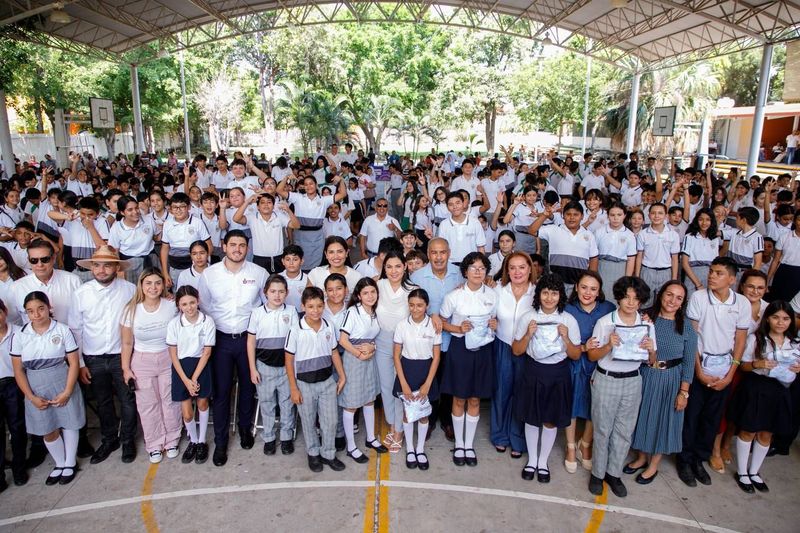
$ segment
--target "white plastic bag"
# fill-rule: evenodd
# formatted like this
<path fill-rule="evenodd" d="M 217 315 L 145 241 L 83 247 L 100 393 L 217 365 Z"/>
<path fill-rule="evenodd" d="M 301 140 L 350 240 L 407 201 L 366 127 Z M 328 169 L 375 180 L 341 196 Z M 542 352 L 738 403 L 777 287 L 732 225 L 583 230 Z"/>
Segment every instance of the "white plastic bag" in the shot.
<path fill-rule="evenodd" d="M 532 344 L 533 358 L 536 360 L 542 360 L 564 351 L 565 347 L 558 330 L 559 322 L 543 322 L 537 324 L 536 330 L 531 340 Z"/>
<path fill-rule="evenodd" d="M 465 334 L 465 345 L 468 350 L 475 350 L 493 341 L 495 337 L 494 331 L 489 328 L 488 323 L 492 316 L 488 315 L 472 316 L 468 318 L 473 328 Z"/>
<path fill-rule="evenodd" d="M 649 358 L 649 352 L 640 346 L 643 341 L 649 334 L 649 327 L 645 324 L 630 326 L 616 325 L 614 330 L 621 340 L 621 345 L 613 347 L 612 354 L 612 359 L 622 361 L 647 361 Z"/>
<path fill-rule="evenodd" d="M 414 391 L 412 399 L 408 400 L 403 394 L 400 397 L 403 403 L 405 417 L 407 422 L 415 422 L 430 415 L 432 412 L 432 407 L 427 397 L 428 396 L 419 397 L 419 391 Z"/>
<path fill-rule="evenodd" d="M 701 368 L 706 375 L 714 377 L 722 378 L 726 376 L 732 364 L 733 359 L 730 352 L 723 354 L 711 354 L 704 351 L 701 355 Z"/>
<path fill-rule="evenodd" d="M 788 350 L 777 350 L 775 353 L 775 359 L 778 363 L 778 365 L 770 370 L 768 376 L 776 379 L 787 386 L 795 380 L 797 374 L 796 374 L 789 368 L 800 361 L 800 354 L 794 349 L 790 349 Z"/>

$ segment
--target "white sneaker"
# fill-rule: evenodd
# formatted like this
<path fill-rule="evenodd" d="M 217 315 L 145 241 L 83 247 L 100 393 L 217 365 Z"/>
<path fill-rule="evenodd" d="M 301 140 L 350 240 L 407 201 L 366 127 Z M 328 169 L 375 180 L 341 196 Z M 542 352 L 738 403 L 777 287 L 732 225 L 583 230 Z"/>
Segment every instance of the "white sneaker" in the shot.
<path fill-rule="evenodd" d="M 179 448 L 177 447 L 171 447 L 166 450 L 166 454 L 168 458 L 172 459 L 178 457 L 179 453 Z"/>
<path fill-rule="evenodd" d="M 156 464 L 161 462 L 163 457 L 161 451 L 152 451 L 154 452 L 150 452 L 149 457 L 150 457 L 150 461 L 152 464 Z"/>

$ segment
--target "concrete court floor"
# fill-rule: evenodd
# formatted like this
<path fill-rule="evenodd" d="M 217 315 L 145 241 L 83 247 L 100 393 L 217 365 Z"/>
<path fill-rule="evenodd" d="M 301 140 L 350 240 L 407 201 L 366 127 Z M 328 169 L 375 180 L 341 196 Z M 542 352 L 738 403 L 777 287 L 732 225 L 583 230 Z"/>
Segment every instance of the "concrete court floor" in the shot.
<path fill-rule="evenodd" d="M 360 465 L 339 453 L 348 468 L 340 474 L 327 469 L 316 475 L 307 468 L 302 435 L 298 435 L 294 456 L 263 456 L 261 438 L 250 451 L 240 449 L 238 435 L 231 438 L 228 465 L 219 469 L 211 463 L 183 465 L 179 459 L 166 459 L 160 465 L 149 465 L 141 441 L 136 462 L 122 465 L 119 450 L 99 466 L 82 459 L 80 475 L 68 486 L 45 487 L 44 480 L 52 467 L 50 459 L 32 472 L 26 487 L 11 487 L 0 496 L 0 531 L 58 531 L 62 533 L 99 528 L 109 531 L 134 532 L 254 531 L 258 530 L 356 532 L 410 531 L 425 532 L 503 532 L 540 530 L 561 532 L 596 531 L 687 531 L 798 532 L 796 513 L 800 494 L 797 482 L 800 453 L 795 445 L 791 456 L 767 458 L 762 473 L 772 492 L 747 496 L 736 487 L 730 466 L 725 476 L 712 472 L 712 487 L 688 488 L 677 479 L 673 460 L 665 460 L 657 479 L 649 486 L 638 486 L 630 475 L 624 477 L 630 496 L 621 500 L 607 490 L 597 499 L 586 490 L 589 474 L 581 469 L 571 476 L 563 468 L 563 431 L 550 458 L 552 481 L 549 485 L 523 481 L 519 475 L 525 459 L 513 460 L 506 454 L 498 454 L 488 441 L 488 411 L 484 410 L 475 442 L 480 464 L 475 468 L 453 466 L 450 459 L 451 445 L 437 428 L 426 448 L 432 467 L 426 472 L 406 469 L 403 453 L 378 456 L 371 451 L 369 464 Z M 364 430 L 355 437 L 363 444 Z"/>

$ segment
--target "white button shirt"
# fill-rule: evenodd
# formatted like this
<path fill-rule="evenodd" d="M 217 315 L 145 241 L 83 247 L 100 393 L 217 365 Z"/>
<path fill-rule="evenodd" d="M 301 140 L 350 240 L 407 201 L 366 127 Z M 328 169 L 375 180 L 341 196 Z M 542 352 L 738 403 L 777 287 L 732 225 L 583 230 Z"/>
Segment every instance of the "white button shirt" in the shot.
<path fill-rule="evenodd" d="M 445 298 L 440 309 L 439 316 L 456 326 L 473 317 L 489 315 L 494 318 L 497 314 L 498 296 L 494 290 L 484 285 L 474 292 L 466 284 L 461 288 L 449 293 Z M 455 337 L 464 337 L 463 333 L 454 333 L 450 334 Z"/>
<path fill-rule="evenodd" d="M 535 290 L 535 285 L 530 283 L 525 294 L 518 300 L 514 296 L 511 284 L 502 285 L 498 283 L 494 290 L 497 294 L 498 299 L 497 314 L 498 325 L 496 335 L 501 341 L 509 345 L 513 343 L 514 332 L 515 326 L 519 321 L 520 316 L 531 309 Z"/>
<path fill-rule="evenodd" d="M 36 291 L 44 292 L 48 297 L 53 311 L 54 319 L 62 323 L 68 323 L 68 314 L 74 298 L 75 293 L 81 285 L 81 281 L 77 275 L 61 270 L 54 270 L 52 277 L 48 281 L 43 283 L 34 274 L 30 274 L 14 282 L 10 289 L 8 305 L 15 308 L 20 325 L 28 324 L 29 320 L 25 311 L 23 303 L 26 296 L 30 293 Z"/>
<path fill-rule="evenodd" d="M 478 247 L 486 247 L 486 237 L 482 227 L 478 219 L 467 215 L 462 223 L 454 221 L 452 217 L 443 220 L 439 226 L 438 232 L 438 236 L 447 240 L 450 246 L 451 253 L 449 262 L 460 263 L 466 255 L 471 252 L 478 251 Z"/>
<path fill-rule="evenodd" d="M 396 236 L 394 231 L 387 227 L 391 224 L 398 229 L 402 226 L 396 219 L 390 216 L 385 216 L 383 220 L 378 219 L 378 215 L 374 214 L 366 217 L 362 225 L 359 235 L 366 237 L 366 244 L 367 250 L 373 253 L 377 253 L 380 241 L 384 238 Z"/>
<path fill-rule="evenodd" d="M 246 329 L 252 309 L 266 302 L 263 289 L 268 275 L 266 270 L 256 264 L 245 261 L 238 272 L 231 272 L 226 266 L 226 259 L 209 267 L 202 273 L 198 287 L 201 309 L 212 317 L 218 330 L 224 333 L 233 334 L 243 333 Z"/>
<path fill-rule="evenodd" d="M 121 330 L 119 325 L 125 308 L 135 294 L 136 286 L 122 278 L 117 278 L 107 286 L 103 286 L 95 280 L 91 280 L 83 285 L 75 292 L 69 312 L 68 322 L 78 344 L 82 349 L 82 354 L 94 355 L 117 354 L 121 352 Z"/>

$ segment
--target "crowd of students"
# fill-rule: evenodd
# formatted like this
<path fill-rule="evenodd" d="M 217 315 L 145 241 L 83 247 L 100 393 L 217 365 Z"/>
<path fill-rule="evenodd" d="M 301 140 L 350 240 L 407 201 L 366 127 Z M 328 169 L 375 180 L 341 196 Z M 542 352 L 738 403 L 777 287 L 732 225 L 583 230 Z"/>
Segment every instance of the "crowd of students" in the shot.
<path fill-rule="evenodd" d="M 79 472 L 78 457 L 97 465 L 121 447 L 122 462 L 135 461 L 139 422 L 150 463 L 181 457 L 183 464 L 207 462 L 207 426 L 213 422 L 213 464 L 226 465 L 231 425 L 238 426 L 241 448 L 252 449 L 260 420 L 264 455 L 293 455 L 298 414 L 310 470 L 344 470 L 338 451 L 356 463 L 367 463 L 369 453 L 400 453 L 408 469 L 429 469 L 424 443 L 438 425 L 454 444 L 451 460 L 455 466 L 477 466 L 476 440 L 482 401 L 489 401 L 490 441 L 496 451 L 521 460 L 521 478 L 547 484 L 555 474 L 550 456 L 560 428 L 565 430 L 564 468 L 568 474 L 589 470 L 588 491 L 600 495 L 604 481 L 618 498 L 627 495 L 623 474 L 647 485 L 657 476 L 663 455 L 676 455 L 678 476 L 689 486 L 712 483 L 703 463 L 720 472 L 733 461 L 736 483 L 745 492 L 769 490 L 759 470 L 768 453 L 786 454 L 800 427 L 800 353 L 797 330 L 800 295 L 800 199 L 795 175 L 742 179 L 735 168 L 724 177 L 712 168 L 666 168 L 654 157 L 641 164 L 635 152 L 611 159 L 549 155 L 534 164 L 511 148 L 486 159 L 433 153 L 414 164 L 409 157 L 391 159 L 385 192 L 379 189 L 372 160 L 356 155 L 349 144 L 308 160 L 279 158 L 272 167 L 242 153 L 213 155 L 215 171 L 202 153 L 181 165 L 174 157 L 163 163 L 143 153 L 130 163 L 122 155 L 111 163 L 71 155 L 69 167 L 58 172 L 50 165 L 20 167 L 3 186 L 4 205 L 0 209 L 0 424 L 10 435 L 12 480 L 21 486 L 49 452 L 54 464 L 46 484 L 69 484 Z M 99 446 L 93 448 L 86 430 L 86 404 L 93 405 L 100 425 Z M 376 432 L 378 412 L 385 418 L 387 433 Z M 230 411 L 236 381 L 236 413 Z"/>

